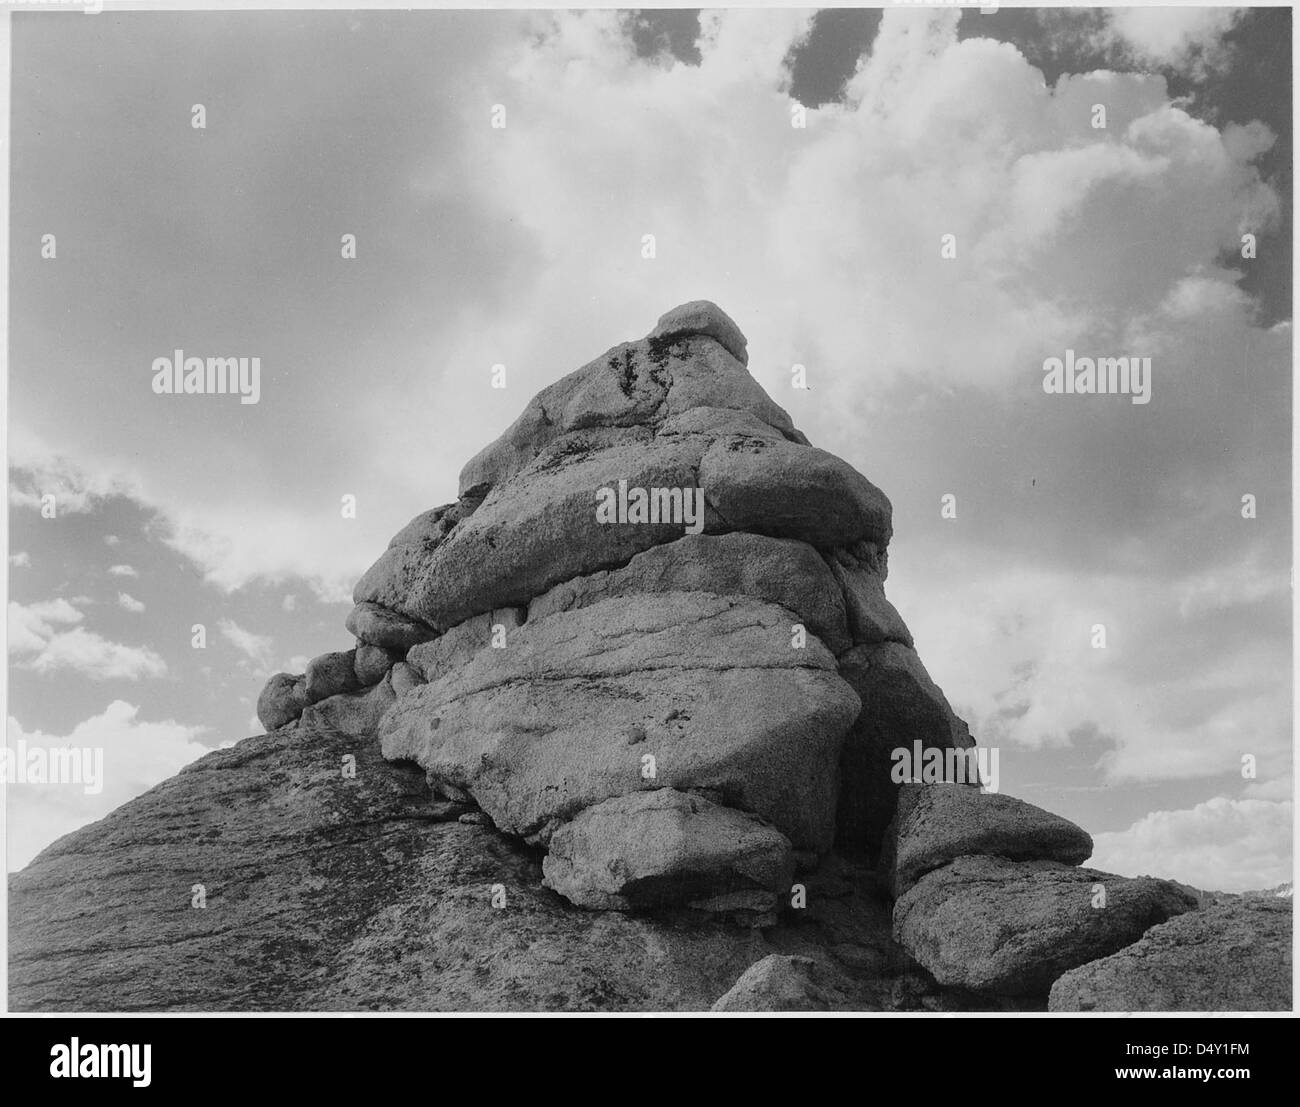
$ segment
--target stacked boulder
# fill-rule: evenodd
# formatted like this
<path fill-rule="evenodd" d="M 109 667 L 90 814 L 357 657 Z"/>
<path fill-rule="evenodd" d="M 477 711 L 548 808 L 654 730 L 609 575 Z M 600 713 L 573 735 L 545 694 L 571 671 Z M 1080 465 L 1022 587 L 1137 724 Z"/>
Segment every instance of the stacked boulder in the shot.
<path fill-rule="evenodd" d="M 894 938 L 942 984 L 978 992 L 1005 995 L 1044 995 L 1062 973 L 1116 952 L 1139 940 L 1148 929 L 1197 906 L 1196 898 L 1169 881 L 1146 878 L 1131 879 L 1079 867 L 1093 852 L 1091 836 L 1069 821 L 1017 799 L 952 783 L 903 785 L 881 855 L 881 869 L 894 897 Z"/>
<path fill-rule="evenodd" d="M 270 730 L 296 723 L 328 725 L 354 736 L 373 734 L 383 712 L 395 699 L 391 671 L 401 658 L 400 654 L 359 639 L 355 649 L 328 653 L 312 660 L 301 675 L 278 673 L 270 679 L 259 697 L 257 711 L 259 720 Z"/>
<path fill-rule="evenodd" d="M 814 447 L 749 375 L 745 336 L 718 307 L 699 301 L 668 312 L 646 339 L 622 344 L 540 392 L 506 432 L 465 466 L 457 500 L 413 518 L 358 582 L 347 626 L 357 648 L 316 658 L 303 676 L 274 676 L 258 705 L 268 729 L 302 720 L 378 741 L 386 759 L 419 764 L 445 817 L 478 820 L 545 850 L 543 881 L 575 905 L 598 910 L 689 909 L 768 926 L 796 878 L 831 850 L 876 865 L 893 899 L 893 938 L 941 984 L 971 993 L 1043 996 L 1061 974 L 1122 949 L 1196 902 L 1167 881 L 1121 878 L 1078 867 L 1093 851 L 1089 835 L 1065 820 L 1014 799 L 981 791 L 976 778 L 911 784 L 894 772 L 897 752 L 937 752 L 952 766 L 974 752 L 974 739 L 926 672 L 905 623 L 885 596 L 892 511 L 886 496 L 845 462 Z M 782 995 L 807 973 L 783 962 L 774 966 Z"/>
<path fill-rule="evenodd" d="M 545 880 L 574 903 L 607 910 L 679 905 L 764 922 L 790 886 L 793 871 L 831 850 L 874 855 L 892 812 L 888 751 L 901 743 L 967 748 L 974 742 L 924 670 L 905 625 L 884 594 L 892 509 L 887 497 L 845 462 L 812 446 L 748 373 L 745 337 L 719 307 L 701 300 L 668 312 L 646 339 L 622 344 L 537 394 L 511 428 L 464 467 L 457 501 L 417 515 L 358 582 L 347 626 L 358 647 L 314 660 L 304 675 L 277 674 L 259 700 L 259 716 L 269 729 L 303 718 L 378 736 L 386 758 L 418 762 L 441 800 L 477 806 L 498 829 L 546 848 Z"/>

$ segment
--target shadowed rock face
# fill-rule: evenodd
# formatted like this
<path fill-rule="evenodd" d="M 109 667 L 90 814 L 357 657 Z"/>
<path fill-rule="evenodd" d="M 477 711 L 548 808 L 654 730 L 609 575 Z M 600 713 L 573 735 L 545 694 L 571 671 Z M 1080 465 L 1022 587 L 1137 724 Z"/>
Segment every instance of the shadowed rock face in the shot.
<path fill-rule="evenodd" d="M 779 902 L 790 889 L 795 867 L 789 840 L 758 818 L 667 787 L 624 795 L 588 808 L 554 835 L 543 868 L 546 884 L 582 906 L 630 908 L 685 902 L 692 906 L 739 914 L 755 922 L 774 923 Z M 706 904 L 692 902 L 690 887 L 698 887 Z"/>
<path fill-rule="evenodd" d="M 1092 854 L 1092 837 L 1069 821 L 1010 796 L 986 793 L 958 784 L 907 785 L 901 789 L 896 813 L 888 833 L 881 862 L 896 898 L 910 890 L 925 874 L 965 855 L 994 855 L 1011 860 L 1048 860 L 1078 866 Z"/>
<path fill-rule="evenodd" d="M 1042 1008 L 1055 980 L 1054 1004 L 1128 1002 L 1110 955 L 1130 958 L 1159 985 L 1197 943 L 1235 948 L 1252 932 L 1274 952 L 1284 929 L 1273 912 L 1170 920 L 1196 903 L 1168 882 L 1074 869 L 1092 850 L 1084 831 L 1038 808 L 958 782 L 905 785 L 893 773 L 895 752 L 971 751 L 975 741 L 924 668 L 905 623 L 884 594 L 892 516 L 888 498 L 844 461 L 813 447 L 747 372 L 744 334 L 716 305 L 700 300 L 667 312 L 647 339 L 622 344 L 540 392 L 503 436 L 465 465 L 457 501 L 418 513 L 357 583 L 346 630 L 356 640 L 266 684 L 257 713 L 271 732 L 209 755 L 100 822 L 59 840 L 11 880 L 10 997 L 17 1009 L 112 1010 L 203 1009 L 665 1010 L 979 1010 Z M 1201 1002 L 1220 984 L 1204 966 L 1199 990 L 1153 989 L 1172 1003 Z M 1271 1004 L 1277 980 L 1257 964 L 1251 975 Z"/>

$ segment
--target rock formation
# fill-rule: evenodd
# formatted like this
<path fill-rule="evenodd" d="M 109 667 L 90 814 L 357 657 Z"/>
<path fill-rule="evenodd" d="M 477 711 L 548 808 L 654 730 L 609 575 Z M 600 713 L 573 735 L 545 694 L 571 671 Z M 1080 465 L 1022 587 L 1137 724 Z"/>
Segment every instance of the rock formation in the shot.
<path fill-rule="evenodd" d="M 1178 942 L 1151 943 L 1197 903 L 1170 883 L 1081 869 L 1092 840 L 1067 820 L 965 782 L 898 783 L 891 772 L 893 750 L 938 751 L 960 764 L 975 742 L 924 668 L 905 623 L 885 596 L 892 507 L 883 493 L 843 461 L 814 447 L 746 371 L 747 340 L 719 308 L 702 300 L 668 312 L 646 339 L 622 344 L 540 392 L 506 432 L 464 466 L 456 501 L 417 514 L 358 581 L 346 627 L 355 644 L 270 679 L 257 705 L 268 734 L 213 753 L 97 824 L 55 843 L 12 880 L 11 1002 L 26 1009 L 264 1008 L 966 1009 L 1078 1005 L 1124 994 L 1107 962 L 1126 955 L 1164 966 Z M 211 906 L 191 907 L 193 885 Z"/>

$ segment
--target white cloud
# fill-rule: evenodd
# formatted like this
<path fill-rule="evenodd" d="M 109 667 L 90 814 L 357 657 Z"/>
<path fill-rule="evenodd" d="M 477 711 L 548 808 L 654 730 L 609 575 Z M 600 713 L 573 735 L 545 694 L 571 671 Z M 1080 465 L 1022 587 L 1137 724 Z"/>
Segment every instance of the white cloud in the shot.
<path fill-rule="evenodd" d="M 1228 598 L 1194 616 L 1178 612 L 1183 583 L 1151 579 L 1146 573 L 1097 573 L 1052 569 L 1013 562 L 982 568 L 978 558 L 963 550 L 960 569 L 895 560 L 888 592 L 910 625 L 926 665 L 981 745 L 1035 748 L 1068 746 L 1074 732 L 1094 730 L 1114 745 L 1099 766 L 1109 782 L 1194 779 L 1238 772 L 1243 754 L 1255 755 L 1262 780 L 1290 769 L 1290 721 L 1289 658 L 1256 636 L 1231 648 L 1196 649 L 1201 637 L 1213 642 L 1233 602 Z M 1247 628 L 1256 619 L 1248 606 L 1257 593 L 1250 589 L 1233 598 L 1247 608 L 1234 613 Z M 1106 648 L 1092 647 L 1092 627 L 1105 626 Z M 925 582 L 941 577 L 947 581 L 940 596 Z"/>
<path fill-rule="evenodd" d="M 31 563 L 30 555 L 24 551 L 20 551 L 9 556 L 9 564 L 15 567 L 20 568 L 30 567 Z"/>
<path fill-rule="evenodd" d="M 124 592 L 118 592 L 118 604 L 124 609 L 129 612 L 138 613 L 145 611 L 147 605 Z"/>
<path fill-rule="evenodd" d="M 240 503 L 197 510 L 182 508 L 172 513 L 172 527 L 164 542 L 187 557 L 203 572 L 205 581 L 229 593 L 255 580 L 277 583 L 291 579 L 302 580 L 324 603 L 349 603 L 355 581 L 387 542 L 369 529 L 341 516 L 339 497 L 323 498 L 318 510 L 294 513 L 272 504 Z M 394 520 L 380 529 L 395 532 L 402 523 Z M 376 506 L 362 498 L 358 510 L 369 511 Z"/>
<path fill-rule="evenodd" d="M 1194 574 L 1177 583 L 1178 609 L 1181 616 L 1188 618 L 1285 595 L 1291 589 L 1288 575 L 1280 570 L 1270 571 L 1263 563 L 1262 552 L 1256 548 L 1241 560 Z"/>
<path fill-rule="evenodd" d="M 323 496 L 316 507 L 288 510 L 283 503 L 249 501 L 193 505 L 192 488 L 174 499 L 152 490 L 160 481 L 156 472 L 147 483 L 138 473 L 106 459 L 87 455 L 75 458 L 41 440 L 16 421 L 11 426 L 11 504 L 39 510 L 44 492 L 55 492 L 57 513 L 89 513 L 110 496 L 126 497 L 157 516 L 156 532 L 163 543 L 184 555 L 202 572 L 205 581 L 228 593 L 257 580 L 274 583 L 299 578 L 325 603 L 348 603 L 354 583 L 389 537 L 412 515 L 395 497 L 359 498 L 360 521 L 341 516 L 341 494 Z M 120 563 L 107 570 L 113 576 L 138 577 L 136 568 Z"/>
<path fill-rule="evenodd" d="M 143 677 L 160 677 L 166 674 L 166 664 L 158 654 L 147 647 L 132 647 L 113 642 L 78 625 L 85 616 L 62 598 L 25 605 L 11 601 L 7 610 L 9 649 L 12 654 L 26 655 L 19 667 L 41 673 L 69 670 L 94 680 L 119 679 L 137 680 Z"/>
<path fill-rule="evenodd" d="M 284 596 L 282 603 L 282 609 L 287 612 L 295 610 L 297 601 L 296 594 L 290 593 Z"/>
<path fill-rule="evenodd" d="M 87 794 L 81 785 L 43 785 L 9 782 L 6 789 L 8 864 L 11 871 L 23 866 L 41 849 L 60 836 L 97 819 L 166 778 L 208 750 L 195 740 L 206 728 L 181 724 L 174 721 L 148 722 L 138 719 L 139 707 L 116 699 L 100 714 L 77 724 L 67 736 L 54 736 L 37 731 L 25 732 L 17 719 L 9 717 L 7 732 L 8 744 L 14 749 L 21 738 L 29 747 L 88 748 L 103 750 L 103 788 L 98 794 Z"/>
<path fill-rule="evenodd" d="M 534 237 L 541 268 L 529 285 L 513 289 L 509 318 L 465 319 L 463 346 L 446 351 L 416 400 L 440 411 L 482 407 L 479 384 L 462 366 L 502 361 L 525 396 L 601 347 L 648 330 L 647 311 L 706 295 L 732 311 L 750 340 L 751 370 L 776 398 L 788 403 L 789 366 L 799 361 L 812 370 L 818 420 L 907 377 L 1001 389 L 1052 351 L 1151 311 L 1193 264 L 1213 260 L 1238 234 L 1243 218 L 1275 219 L 1276 198 L 1257 178 L 1246 151 L 1169 103 L 1163 77 L 1100 72 L 1061 79 L 1055 89 L 1008 43 L 956 38 L 957 12 L 888 9 L 869 58 L 848 84 L 848 102 L 810 111 L 806 130 L 790 127 L 790 101 L 778 82 L 779 59 L 806 26 L 807 14 L 731 11 L 707 14 L 700 67 L 629 65 L 615 12 L 559 13 L 542 21 L 553 33 L 503 60 L 509 80 L 494 96 L 528 104 L 528 125 L 492 132 L 474 115 L 464 128 L 471 161 L 485 165 L 483 201 Z M 392 471 L 433 450 L 413 427 L 378 444 Z M 438 197 L 452 198 L 464 185 L 449 163 L 423 182 Z M 1144 255 L 1139 294 L 1126 279 L 1134 242 L 1149 243 L 1157 226 L 1161 241 Z M 1102 90 L 1110 112 L 1107 131 L 1092 130 L 1089 109 Z M 642 233 L 656 234 L 658 257 L 648 263 L 639 253 Z M 944 233 L 957 236 L 958 262 L 939 258 Z M 386 394 L 374 396 L 376 414 L 393 406 Z M 479 445 L 465 440 L 462 461 Z"/>
<path fill-rule="evenodd" d="M 1240 9 L 1173 5 L 1161 7 L 1123 7 L 1110 10 L 1108 30 L 1110 35 L 1128 45 L 1141 61 L 1190 69 L 1197 76 L 1222 64 L 1226 56 L 1222 38 L 1240 16 Z"/>
<path fill-rule="evenodd" d="M 1090 866 L 1127 876 L 1156 875 L 1172 878 L 1205 890 L 1235 892 L 1268 888 L 1292 879 L 1292 835 L 1293 805 L 1290 801 L 1272 802 L 1260 799 L 1232 800 L 1219 796 L 1188 810 L 1152 812 L 1122 832 L 1097 834 Z"/>
<path fill-rule="evenodd" d="M 1004 390 L 1052 350 L 1141 321 L 1170 330 L 1178 324 L 1155 309 L 1196 264 L 1211 263 L 1242 228 L 1276 219 L 1277 202 L 1249 165 L 1260 138 L 1223 133 L 1171 106 L 1163 77 L 1100 72 L 1063 78 L 1053 89 L 1013 46 L 984 39 L 956 40 L 958 12 L 890 8 L 869 56 L 848 86 L 849 102 L 812 110 L 806 130 L 792 129 L 781 61 L 809 26 L 810 12 L 728 10 L 701 15 L 700 66 L 645 64 L 633 60 L 619 12 L 536 13 L 526 16 L 538 32 L 491 50 L 463 90 L 457 158 L 429 157 L 413 186 L 439 202 L 472 205 L 521 232 L 519 269 L 509 274 L 509 311 L 492 295 L 457 304 L 455 336 L 429 335 L 429 349 L 401 348 L 388 379 L 375 379 L 345 416 L 351 424 L 384 428 L 350 461 L 349 486 L 304 487 L 294 505 L 247 487 L 237 502 L 194 502 L 191 474 L 150 473 L 148 484 L 127 470 L 112 480 L 164 515 L 166 540 L 225 592 L 255 582 L 302 581 L 319 599 L 341 603 L 388 538 L 415 512 L 449 497 L 457 468 L 516 416 L 526 397 L 608 345 L 647 332 L 659 310 L 705 295 L 734 313 L 750 339 L 752 373 L 778 400 L 790 406 L 789 366 L 808 365 L 816 399 L 792 413 L 811 437 L 831 449 L 862 440 L 854 421 L 886 389 L 904 379 Z M 482 125 L 482 102 L 519 104 L 504 132 Z M 508 365 L 510 388 L 485 397 L 482 370 L 496 361 Z M 406 411 L 456 412 L 435 437 Z M 1102 90 L 1110 113 L 1106 132 L 1091 130 L 1088 110 Z M 359 493 L 359 519 L 340 518 L 339 495 Z M 957 234 L 958 263 L 939 259 L 940 235 Z M 1163 43 L 1136 23 L 1127 33 L 1152 50 Z M 641 235 L 657 235 L 656 260 L 640 258 Z M 1186 23 L 1176 39 L 1203 41 L 1208 32 Z M 40 468 L 62 470 L 67 464 L 40 454 Z M 456 165 L 480 167 L 471 187 Z M 1230 288 L 1231 277 L 1211 271 L 1204 278 Z"/>
<path fill-rule="evenodd" d="M 111 547 L 119 545 L 121 540 L 117 535 L 109 534 L 104 537 L 105 544 Z"/>
<path fill-rule="evenodd" d="M 167 667 L 162 657 L 148 647 L 135 647 L 113 642 L 81 627 L 76 627 L 69 631 L 55 634 L 31 660 L 22 666 L 42 674 L 69 670 L 93 680 L 156 678 L 166 675 Z"/>
<path fill-rule="evenodd" d="M 81 622 L 85 616 L 66 600 L 60 598 L 26 605 L 10 601 L 7 611 L 8 648 L 11 653 L 28 653 L 41 650 L 56 633 L 56 626 L 68 626 Z"/>
<path fill-rule="evenodd" d="M 272 637 L 259 635 L 242 628 L 231 619 L 220 619 L 217 625 L 222 635 L 251 660 L 263 667 L 268 664 L 272 645 Z"/>
<path fill-rule="evenodd" d="M 10 470 L 9 501 L 11 505 L 41 511 L 43 497 L 53 494 L 56 515 L 91 513 L 107 498 L 117 495 L 133 495 L 138 493 L 136 483 L 125 475 L 107 468 L 98 470 L 80 465 L 68 457 L 55 453 L 15 421 L 10 427 L 9 450 Z"/>

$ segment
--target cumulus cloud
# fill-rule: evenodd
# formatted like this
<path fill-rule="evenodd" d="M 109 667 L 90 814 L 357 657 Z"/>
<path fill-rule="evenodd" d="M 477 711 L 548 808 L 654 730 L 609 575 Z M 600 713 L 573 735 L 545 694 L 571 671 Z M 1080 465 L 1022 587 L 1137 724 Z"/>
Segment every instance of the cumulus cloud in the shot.
<path fill-rule="evenodd" d="M 816 400 L 794 414 L 811 436 L 842 452 L 884 390 L 901 380 L 1005 390 L 1053 351 L 1142 329 L 1157 342 L 1176 321 L 1160 305 L 1196 264 L 1223 295 L 1234 292 L 1234 275 L 1212 264 L 1243 229 L 1273 225 L 1278 204 L 1251 164 L 1270 136 L 1217 131 L 1171 104 L 1160 76 L 1100 72 L 1064 77 L 1053 89 L 1013 46 L 984 39 L 957 40 L 958 12 L 889 8 L 869 56 L 847 86 L 847 102 L 810 111 L 806 129 L 793 128 L 783 60 L 810 27 L 811 13 L 731 10 L 702 13 L 699 66 L 638 62 L 619 12 L 534 12 L 529 34 L 495 42 L 465 81 L 463 118 L 450 117 L 459 157 L 429 157 L 413 175 L 412 188 L 453 210 L 470 201 L 461 164 L 477 166 L 471 200 L 477 214 L 516 231 L 515 251 L 494 259 L 495 280 L 509 289 L 509 312 L 491 295 L 457 303 L 455 333 L 438 348 L 403 350 L 388 379 L 372 380 L 346 412 L 347 424 L 385 427 L 355 458 L 357 485 L 383 490 L 360 500 L 357 521 L 339 515 L 344 479 L 309 505 L 247 494 L 238 503 L 194 505 L 126 472 L 115 479 L 165 516 L 167 540 L 225 592 L 259 581 L 303 580 L 320 599 L 341 603 L 380 543 L 415 511 L 451 493 L 457 468 L 516 415 L 522 399 L 607 345 L 646 331 L 662 307 L 706 295 L 733 311 L 750 339 L 751 369 L 770 392 L 790 406 L 789 366 L 807 364 Z M 431 437 L 425 420 L 394 418 L 395 411 L 460 412 Z M 478 104 L 508 102 L 508 128 L 487 128 Z M 487 368 L 498 361 L 509 368 L 509 390 L 485 390 Z M 1091 128 L 1091 106 L 1101 96 L 1109 111 L 1107 130 Z M 944 234 L 956 235 L 957 260 L 939 256 Z M 1130 34 L 1154 50 L 1160 43 L 1137 24 Z M 1208 33 L 1189 24 L 1177 39 L 1203 41 Z M 640 256 L 645 234 L 656 236 L 655 259 Z M 67 463 L 41 456 L 42 469 L 59 469 Z"/>
<path fill-rule="evenodd" d="M 1109 19 L 1106 33 L 1113 39 L 1124 43 L 1140 61 L 1190 70 L 1197 76 L 1222 65 L 1226 59 L 1227 50 L 1222 40 L 1224 35 L 1240 17 L 1240 11 L 1232 8 L 1173 5 L 1161 7 L 1119 7 L 1108 12 Z"/>
<path fill-rule="evenodd" d="M 847 86 L 847 102 L 810 111 L 806 129 L 793 128 L 779 63 L 807 27 L 807 13 L 706 12 L 699 67 L 634 64 L 616 12 L 557 13 L 539 17 L 539 39 L 503 59 L 509 82 L 493 95 L 527 107 L 527 120 L 496 133 L 467 118 L 463 137 L 473 163 L 487 166 L 482 201 L 529 234 L 541 264 L 533 280 L 513 288 L 510 318 L 466 319 L 462 345 L 443 354 L 444 374 L 416 384 L 418 402 L 461 411 L 481 402 L 479 382 L 458 367 L 500 360 L 525 394 L 553 378 L 555 368 L 647 328 L 646 307 L 708 296 L 733 309 L 750 340 L 751 370 L 779 400 L 789 396 L 790 365 L 808 365 L 818 402 L 807 409 L 813 431 L 845 434 L 834 412 L 857 413 L 899 379 L 1005 390 L 1052 351 L 1121 337 L 1134 320 L 1150 317 L 1191 267 L 1213 261 L 1245 228 L 1275 225 L 1278 202 L 1250 164 L 1260 145 L 1240 144 L 1171 104 L 1163 77 L 1102 72 L 1065 77 L 1052 88 L 1013 46 L 985 39 L 957 40 L 958 12 L 886 9 L 871 54 Z M 379 445 L 396 471 L 399 457 L 430 456 L 416 427 Z M 449 201 L 463 184 L 449 161 L 422 182 L 431 195 Z M 1100 97 L 1108 107 L 1107 130 L 1092 129 L 1092 106 Z M 1231 290 L 1235 276 L 1212 269 L 1204 278 Z M 641 258 L 642 235 L 655 234 L 656 258 Z M 945 234 L 956 236 L 956 260 L 940 257 Z"/>
<path fill-rule="evenodd" d="M 9 782 L 6 786 L 8 866 L 12 872 L 26 864 L 36 853 L 58 837 L 108 814 L 111 810 L 168 777 L 208 750 L 196 740 L 205 728 L 181 724 L 173 720 L 150 722 L 139 719 L 140 707 L 115 699 L 99 714 L 77 724 L 66 736 L 25 730 L 16 717 L 8 718 L 7 743 L 15 752 L 21 739 L 28 748 L 77 748 L 103 751 L 102 791 L 89 795 L 82 784 L 41 784 Z"/>
<path fill-rule="evenodd" d="M 132 566 L 125 564 L 117 564 L 110 567 L 108 570 L 109 575 L 135 578 L 139 576 L 138 571 Z"/>
<path fill-rule="evenodd" d="M 85 616 L 67 601 L 58 599 L 24 605 L 12 601 L 8 607 L 9 652 L 24 656 L 18 666 L 42 674 L 67 670 L 94 680 L 120 679 L 137 680 L 143 677 L 160 677 L 166 674 L 167 666 L 162 657 L 150 648 L 129 646 L 111 641 L 79 625 Z"/>
<path fill-rule="evenodd" d="M 186 556 L 203 572 L 204 581 L 230 593 L 254 581 L 277 583 L 287 580 L 301 580 L 323 603 L 348 603 L 357 577 L 374 558 L 375 534 L 342 514 L 340 497 L 323 495 L 315 510 L 286 511 L 281 505 L 244 503 L 204 508 L 200 511 L 182 507 L 171 512 L 166 544 Z M 375 506 L 361 497 L 358 511 L 371 511 Z"/>
<path fill-rule="evenodd" d="M 162 657 L 149 647 L 134 647 L 111 641 L 81 627 L 76 627 L 71 630 L 54 635 L 24 667 L 41 674 L 68 670 L 93 680 L 157 678 L 166 675 L 167 667 Z"/>
<path fill-rule="evenodd" d="M 30 555 L 24 551 L 20 551 L 8 556 L 9 564 L 17 568 L 23 568 L 30 567 L 31 563 Z"/>
<path fill-rule="evenodd" d="M 117 597 L 119 606 L 128 612 L 139 613 L 145 611 L 147 605 L 128 594 L 123 592 L 119 592 Z"/>
<path fill-rule="evenodd" d="M 1095 850 L 1089 865 L 1126 876 L 1153 875 L 1169 877 L 1205 890 L 1236 892 L 1269 888 L 1292 878 L 1291 852 L 1293 809 L 1292 802 L 1216 797 L 1187 810 L 1152 812 L 1124 831 L 1095 835 Z"/>
<path fill-rule="evenodd" d="M 26 605 L 11 601 L 7 608 L 8 645 L 11 653 L 27 653 L 42 649 L 50 638 L 55 635 L 57 626 L 68 626 L 81 622 L 85 616 L 66 600 L 59 598 L 54 600 L 37 602 Z"/>

